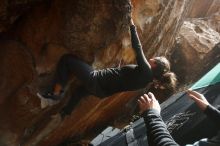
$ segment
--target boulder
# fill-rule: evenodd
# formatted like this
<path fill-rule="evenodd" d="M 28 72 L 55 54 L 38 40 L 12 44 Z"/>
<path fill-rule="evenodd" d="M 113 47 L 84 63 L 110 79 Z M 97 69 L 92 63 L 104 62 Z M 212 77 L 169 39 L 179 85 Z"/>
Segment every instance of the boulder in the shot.
<path fill-rule="evenodd" d="M 57 63 L 62 55 L 69 53 L 73 54 L 85 61 L 96 69 L 121 66 L 126 64 L 135 63 L 135 59 L 130 40 L 129 29 L 129 18 L 131 14 L 128 0 L 92 0 L 88 1 L 82 0 L 72 0 L 24 1 L 20 1 L 16 3 L 10 3 L 6 0 L 2 0 L 0 15 L 0 29 L 1 35 L 0 39 L 1 43 L 0 48 L 1 71 L 0 114 L 0 145 L 51 146 L 62 144 L 85 144 L 94 137 L 106 126 L 110 124 L 119 128 L 127 125 L 135 106 L 130 103 L 136 99 L 139 95 L 143 94 L 143 90 L 132 92 L 117 93 L 105 99 L 100 99 L 94 96 L 87 96 L 79 101 L 71 115 L 66 117 L 62 120 L 58 114 L 61 109 L 76 92 L 79 85 L 80 84 L 76 78 L 72 78 L 66 95 L 58 104 L 42 109 L 40 101 L 36 94 L 48 86 L 51 82 Z M 204 53 L 212 55 L 211 51 L 217 41 L 219 36 L 215 34 L 213 29 L 206 27 L 206 24 L 200 25 L 190 22 L 185 22 L 182 28 L 181 27 L 186 17 L 189 16 L 193 1 L 183 0 L 171 0 L 167 1 L 153 0 L 132 0 L 133 7 L 132 11 L 134 20 L 147 58 L 159 55 L 167 56 L 171 61 L 177 74 L 181 77 L 184 72 L 187 76 L 185 80 L 180 80 L 180 84 L 189 83 L 192 79 L 188 78 L 190 72 L 188 66 L 195 62 L 196 59 L 201 59 Z M 188 39 L 187 34 L 196 37 L 200 36 L 200 39 Z M 176 37 L 180 30 L 180 43 L 176 43 Z M 186 51 L 173 46 L 183 46 L 188 50 Z M 16 5 L 16 9 L 7 9 L 13 5 Z M 194 43 L 193 48 L 190 43 Z"/>

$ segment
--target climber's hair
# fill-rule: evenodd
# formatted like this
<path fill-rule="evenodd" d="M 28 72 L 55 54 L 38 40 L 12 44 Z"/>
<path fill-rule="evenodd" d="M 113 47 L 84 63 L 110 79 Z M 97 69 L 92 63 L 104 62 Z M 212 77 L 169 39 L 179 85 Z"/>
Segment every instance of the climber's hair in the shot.
<path fill-rule="evenodd" d="M 172 90 L 175 90 L 176 85 L 177 81 L 176 76 L 173 72 L 170 71 L 170 63 L 167 58 L 166 58 L 163 56 L 159 57 L 155 57 L 153 59 L 155 60 L 156 66 L 154 70 L 153 68 L 153 75 L 156 80 L 158 80 L 159 83 L 161 87 L 168 89 L 168 88 Z"/>
<path fill-rule="evenodd" d="M 159 80 L 160 80 L 160 79 L 163 75 L 164 74 L 170 71 L 170 62 L 163 56 L 159 57 L 155 57 L 152 59 L 154 59 L 156 64 L 156 68 L 153 69 L 153 73 L 154 77 L 155 78 Z"/>
<path fill-rule="evenodd" d="M 160 80 L 160 84 L 166 89 L 170 89 L 168 90 L 174 91 L 176 87 L 177 81 L 176 75 L 172 72 L 168 72 L 164 74 L 163 75 L 161 79 Z"/>

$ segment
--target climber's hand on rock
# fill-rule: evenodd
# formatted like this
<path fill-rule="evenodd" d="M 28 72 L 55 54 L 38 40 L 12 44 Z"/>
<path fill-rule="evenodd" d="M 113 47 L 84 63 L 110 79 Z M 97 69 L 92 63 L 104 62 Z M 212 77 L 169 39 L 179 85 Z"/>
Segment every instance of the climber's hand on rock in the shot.
<path fill-rule="evenodd" d="M 132 5 L 131 0 L 128 0 L 126 5 L 125 6 L 127 13 L 127 19 L 130 25 L 134 25 L 132 18 L 132 10 L 133 6 Z"/>

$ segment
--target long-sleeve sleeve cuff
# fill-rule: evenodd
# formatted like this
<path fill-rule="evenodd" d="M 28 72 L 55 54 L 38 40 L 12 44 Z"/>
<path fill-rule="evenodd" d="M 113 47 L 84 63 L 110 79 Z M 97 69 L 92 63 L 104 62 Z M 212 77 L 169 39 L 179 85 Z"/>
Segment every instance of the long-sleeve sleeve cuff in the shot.
<path fill-rule="evenodd" d="M 218 109 L 211 105 L 208 105 L 204 112 L 207 116 L 207 117 L 213 121 L 215 123 L 216 123 L 217 126 L 220 127 L 219 122 L 220 124 L 220 111 Z"/>
<path fill-rule="evenodd" d="M 160 116 L 160 112 L 158 110 L 154 109 L 150 109 L 145 111 L 144 111 L 142 115 L 142 117 L 148 117 L 150 113 L 151 114 L 155 114 L 154 115 Z"/>

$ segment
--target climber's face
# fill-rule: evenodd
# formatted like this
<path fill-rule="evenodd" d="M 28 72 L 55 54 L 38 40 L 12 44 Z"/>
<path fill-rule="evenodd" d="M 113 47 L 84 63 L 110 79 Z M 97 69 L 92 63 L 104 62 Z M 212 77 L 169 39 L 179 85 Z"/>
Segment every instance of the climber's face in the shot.
<path fill-rule="evenodd" d="M 155 59 L 151 58 L 149 61 L 149 63 L 151 67 L 151 69 L 153 69 L 157 67 L 157 65 Z"/>

